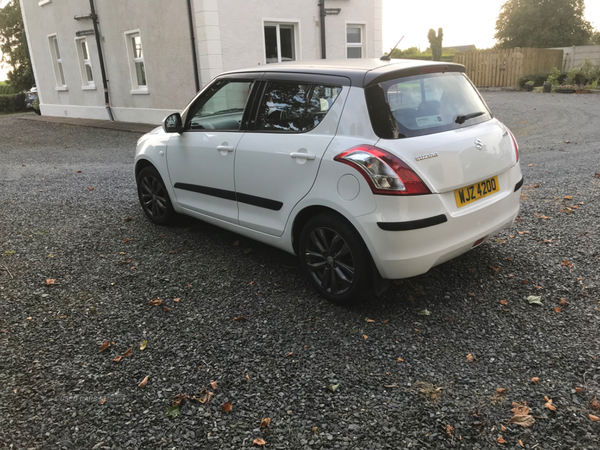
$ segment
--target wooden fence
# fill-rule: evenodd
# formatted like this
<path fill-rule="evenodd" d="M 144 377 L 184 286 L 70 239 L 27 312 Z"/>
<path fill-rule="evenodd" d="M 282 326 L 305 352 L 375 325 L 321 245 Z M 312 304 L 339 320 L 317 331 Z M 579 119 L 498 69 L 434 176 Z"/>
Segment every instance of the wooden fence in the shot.
<path fill-rule="evenodd" d="M 527 75 L 544 72 L 550 72 L 553 67 L 562 68 L 563 56 L 563 50 L 555 50 L 532 48 L 516 48 L 503 50 L 477 50 L 459 53 L 454 56 L 454 62 L 465 66 L 467 75 L 477 87 L 516 87 L 520 78 Z"/>

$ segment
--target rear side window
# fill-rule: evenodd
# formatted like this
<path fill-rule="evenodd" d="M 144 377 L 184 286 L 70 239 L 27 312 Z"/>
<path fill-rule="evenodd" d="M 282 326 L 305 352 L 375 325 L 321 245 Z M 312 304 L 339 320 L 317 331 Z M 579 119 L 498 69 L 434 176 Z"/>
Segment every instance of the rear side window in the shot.
<path fill-rule="evenodd" d="M 262 131 L 297 132 L 305 132 L 314 129 L 324 118 L 335 101 L 341 91 L 340 87 L 306 84 L 295 82 L 268 82 L 258 110 L 258 118 L 255 129 Z"/>
<path fill-rule="evenodd" d="M 472 85 L 462 73 L 453 72 L 416 75 L 385 81 L 365 89 L 368 110 L 374 131 L 382 139 L 394 139 L 431 134 L 474 125 L 491 119 L 491 113 Z"/>

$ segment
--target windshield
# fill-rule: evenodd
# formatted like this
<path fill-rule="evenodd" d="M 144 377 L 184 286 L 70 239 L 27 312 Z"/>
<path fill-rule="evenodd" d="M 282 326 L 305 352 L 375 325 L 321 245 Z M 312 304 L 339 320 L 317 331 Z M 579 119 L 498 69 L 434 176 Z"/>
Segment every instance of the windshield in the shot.
<path fill-rule="evenodd" d="M 491 119 L 491 113 L 475 89 L 464 74 L 456 72 L 447 72 L 411 76 L 385 81 L 365 89 L 368 109 L 374 131 L 382 139 L 396 139 L 431 134 L 474 125 Z"/>

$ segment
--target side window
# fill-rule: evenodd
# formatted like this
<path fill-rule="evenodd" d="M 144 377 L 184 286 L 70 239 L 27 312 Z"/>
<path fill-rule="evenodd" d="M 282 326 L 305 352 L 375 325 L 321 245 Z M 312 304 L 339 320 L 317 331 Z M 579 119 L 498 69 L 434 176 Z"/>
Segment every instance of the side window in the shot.
<path fill-rule="evenodd" d="M 256 130 L 289 131 L 300 131 L 302 127 L 302 121 L 310 88 L 310 84 L 302 84 L 295 82 L 269 82 L 266 87 L 258 112 L 258 117 Z"/>
<path fill-rule="evenodd" d="M 192 107 L 188 116 L 188 126 L 185 128 L 194 129 L 223 130 L 231 131 L 235 131 L 239 130 L 242 118 L 247 101 L 253 85 L 253 81 L 240 81 L 222 80 L 215 83 L 204 93 Z"/>
<path fill-rule="evenodd" d="M 306 109 L 306 115 L 303 122 L 302 131 L 309 131 L 317 126 L 323 119 L 335 101 L 341 91 L 341 87 L 336 87 L 317 85 L 319 86 L 314 86 L 309 102 Z"/>

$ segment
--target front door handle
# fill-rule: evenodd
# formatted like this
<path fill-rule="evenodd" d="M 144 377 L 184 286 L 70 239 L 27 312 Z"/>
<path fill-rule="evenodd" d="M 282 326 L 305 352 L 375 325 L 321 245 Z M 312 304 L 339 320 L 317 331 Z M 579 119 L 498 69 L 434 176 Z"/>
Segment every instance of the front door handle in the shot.
<path fill-rule="evenodd" d="M 232 152 L 234 151 L 234 147 L 225 145 L 221 145 L 217 146 L 217 151 L 221 152 L 225 151 L 228 152 Z"/>
<path fill-rule="evenodd" d="M 294 152 L 290 154 L 291 158 L 298 159 L 314 160 L 316 159 L 316 155 L 312 154 L 304 153 Z"/>

